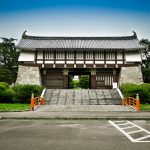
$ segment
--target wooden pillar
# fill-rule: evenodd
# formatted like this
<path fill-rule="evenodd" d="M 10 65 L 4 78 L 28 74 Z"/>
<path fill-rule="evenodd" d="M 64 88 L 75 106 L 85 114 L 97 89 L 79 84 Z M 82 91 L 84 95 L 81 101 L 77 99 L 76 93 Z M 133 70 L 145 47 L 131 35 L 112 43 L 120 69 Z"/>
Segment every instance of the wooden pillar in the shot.
<path fill-rule="evenodd" d="M 37 49 L 35 52 L 35 64 L 37 64 Z"/>
<path fill-rule="evenodd" d="M 74 51 L 74 68 L 76 68 L 76 59 L 77 51 Z"/>
<path fill-rule="evenodd" d="M 104 67 L 106 68 L 107 67 L 106 60 L 106 49 L 104 52 Z"/>
<path fill-rule="evenodd" d="M 65 58 L 64 56 L 65 61 L 64 68 L 68 67 L 67 66 L 67 51 L 64 52 Z"/>
<path fill-rule="evenodd" d="M 86 51 L 83 51 L 83 55 L 84 65 L 86 65 L 86 61 L 85 63 L 86 57 Z"/>
<path fill-rule="evenodd" d="M 116 71 L 117 73 L 116 69 L 113 69 L 113 82 L 117 82 L 116 73 L 117 75 Z"/>
<path fill-rule="evenodd" d="M 43 50 L 43 64 L 45 64 L 45 50 Z"/>
<path fill-rule="evenodd" d="M 115 65 L 117 65 L 117 50 L 115 50 Z"/>
<path fill-rule="evenodd" d="M 64 83 L 64 89 L 68 89 L 68 69 L 64 69 L 63 71 Z"/>
<path fill-rule="evenodd" d="M 122 53 L 123 59 L 123 64 L 125 64 L 125 51 L 123 49 Z"/>
<path fill-rule="evenodd" d="M 53 68 L 57 67 L 55 66 L 56 64 L 56 51 L 54 51 L 54 61 Z"/>
<path fill-rule="evenodd" d="M 96 89 L 96 69 L 92 69 L 91 72 L 91 89 Z"/>
<path fill-rule="evenodd" d="M 93 68 L 95 68 L 96 67 L 95 62 L 95 51 L 93 51 Z"/>

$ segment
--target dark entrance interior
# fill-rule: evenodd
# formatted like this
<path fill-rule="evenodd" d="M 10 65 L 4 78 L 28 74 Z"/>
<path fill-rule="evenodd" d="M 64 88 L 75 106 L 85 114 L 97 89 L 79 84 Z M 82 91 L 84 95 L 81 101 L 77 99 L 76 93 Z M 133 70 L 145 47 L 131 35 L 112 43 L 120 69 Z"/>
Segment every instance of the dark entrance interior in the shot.
<path fill-rule="evenodd" d="M 91 76 L 90 72 L 88 72 L 81 70 L 83 71 L 78 70 L 74 70 L 74 71 L 69 72 L 68 81 L 68 85 L 69 89 L 78 88 L 86 89 L 90 89 L 91 87 Z"/>

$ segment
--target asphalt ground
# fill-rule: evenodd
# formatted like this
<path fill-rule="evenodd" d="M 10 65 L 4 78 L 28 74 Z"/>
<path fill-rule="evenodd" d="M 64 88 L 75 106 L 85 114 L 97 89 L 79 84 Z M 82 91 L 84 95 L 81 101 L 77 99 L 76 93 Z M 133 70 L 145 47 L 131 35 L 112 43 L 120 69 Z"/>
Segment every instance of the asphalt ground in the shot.
<path fill-rule="evenodd" d="M 30 120 L 16 120 L 10 119 L 12 120 L 6 119 L 8 120 L 0 120 L 0 150 L 142 150 L 140 149 L 149 150 L 150 148 L 150 143 L 135 143 L 131 141 L 121 132 L 117 129 L 111 124 L 110 124 L 108 120 Z M 149 131 L 150 131 L 150 120 L 129 120 L 133 123 Z"/>

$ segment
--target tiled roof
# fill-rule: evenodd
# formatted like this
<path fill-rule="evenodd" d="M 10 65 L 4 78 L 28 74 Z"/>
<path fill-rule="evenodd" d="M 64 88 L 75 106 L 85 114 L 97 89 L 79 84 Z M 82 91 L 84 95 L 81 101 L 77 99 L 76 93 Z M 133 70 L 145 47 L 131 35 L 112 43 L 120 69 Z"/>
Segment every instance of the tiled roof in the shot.
<path fill-rule="evenodd" d="M 20 49 L 27 50 L 31 50 L 40 49 L 38 50 L 47 49 L 86 49 L 97 50 L 102 49 L 111 50 L 115 49 L 122 50 L 122 49 L 127 50 L 137 50 L 145 48 L 143 46 L 139 44 L 139 40 L 137 38 L 135 34 L 131 36 L 119 37 L 45 37 L 29 36 L 25 35 L 25 32 L 22 37 L 22 38 L 17 46 Z"/>

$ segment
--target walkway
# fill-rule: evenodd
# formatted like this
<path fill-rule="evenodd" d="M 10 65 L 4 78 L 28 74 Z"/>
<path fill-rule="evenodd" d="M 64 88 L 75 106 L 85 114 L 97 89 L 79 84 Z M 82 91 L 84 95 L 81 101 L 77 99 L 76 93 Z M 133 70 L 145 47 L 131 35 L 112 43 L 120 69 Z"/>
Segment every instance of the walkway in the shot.
<path fill-rule="evenodd" d="M 36 113 L 37 111 L 40 112 L 118 112 L 116 111 L 122 112 L 123 108 L 122 110 L 122 105 L 43 105 L 45 106 L 40 106 L 37 110 L 36 108 Z M 126 112 L 128 112 L 131 111 L 129 112 L 133 111 L 131 112 L 135 111 L 132 107 L 126 106 L 125 105 L 124 110 Z"/>
<path fill-rule="evenodd" d="M 93 89 L 47 89 L 45 95 L 45 99 L 46 105 L 42 106 L 41 106 L 35 111 L 42 112 L 109 112 L 122 111 L 121 98 L 116 89 L 103 90 Z M 133 108 L 126 106 L 124 110 L 125 111 L 135 111 Z"/>
<path fill-rule="evenodd" d="M 116 89 L 107 90 L 89 89 L 47 89 L 46 92 L 45 97 L 46 105 L 110 105 L 121 104 L 121 98 Z"/>

